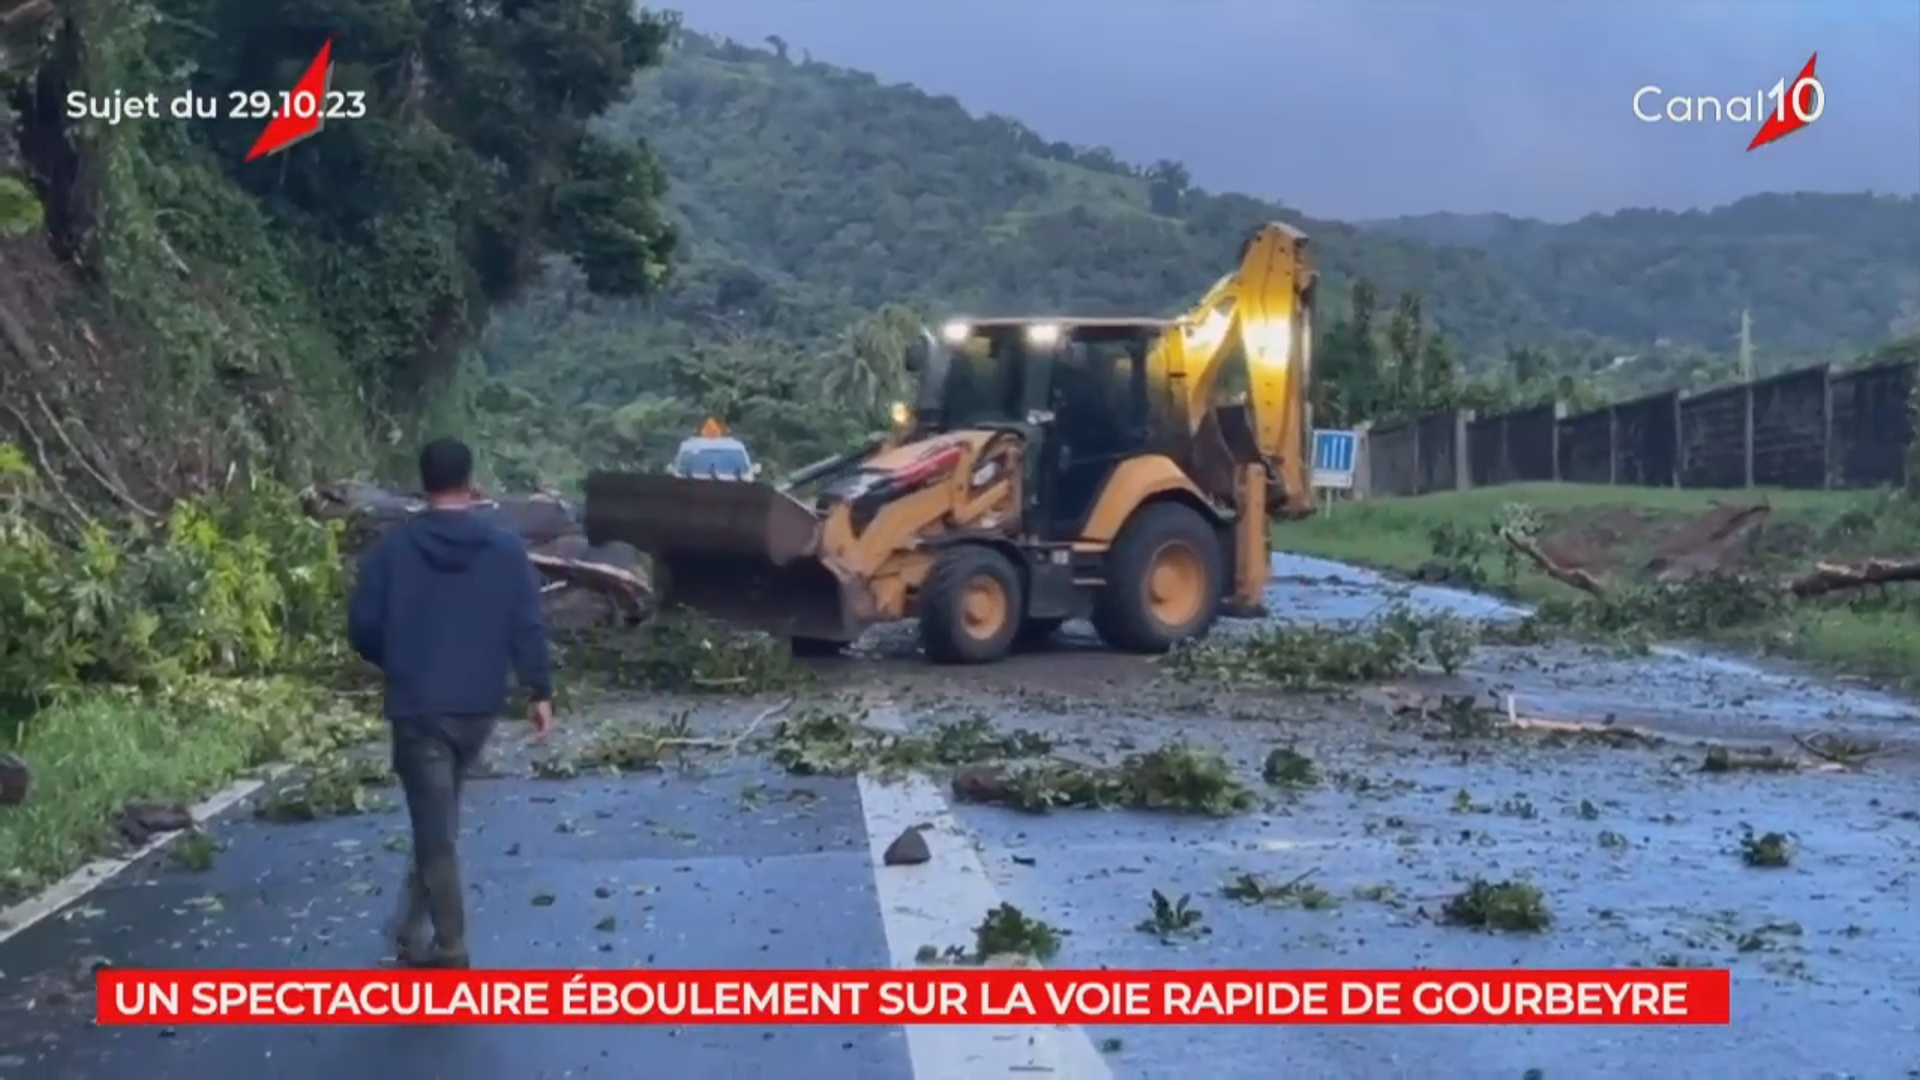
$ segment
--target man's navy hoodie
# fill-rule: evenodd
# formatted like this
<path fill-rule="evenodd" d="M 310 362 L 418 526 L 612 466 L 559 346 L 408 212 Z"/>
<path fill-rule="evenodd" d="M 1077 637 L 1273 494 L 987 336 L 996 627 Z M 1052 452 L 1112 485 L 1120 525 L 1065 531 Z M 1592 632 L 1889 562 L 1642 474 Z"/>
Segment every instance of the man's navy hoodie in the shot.
<path fill-rule="evenodd" d="M 540 612 L 538 580 L 521 539 L 475 510 L 429 510 L 390 530 L 363 561 L 349 611 L 349 637 L 356 652 L 385 673 L 385 713 L 390 719 L 497 716 L 506 702 L 510 671 L 533 701 L 551 699 L 548 650 Z"/>

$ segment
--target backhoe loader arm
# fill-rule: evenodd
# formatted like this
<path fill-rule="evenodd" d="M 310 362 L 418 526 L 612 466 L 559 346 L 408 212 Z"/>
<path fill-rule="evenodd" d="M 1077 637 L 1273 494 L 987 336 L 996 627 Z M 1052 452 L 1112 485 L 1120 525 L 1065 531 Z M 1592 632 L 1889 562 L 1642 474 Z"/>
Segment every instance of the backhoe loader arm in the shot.
<path fill-rule="evenodd" d="M 1235 359 L 1245 356 L 1252 431 L 1260 456 L 1291 507 L 1306 504 L 1309 471 L 1306 456 L 1306 402 L 1311 373 L 1312 310 L 1315 279 L 1305 234 L 1283 223 L 1268 223 L 1255 230 L 1243 244 L 1237 269 L 1219 280 L 1166 338 L 1167 374 L 1172 379 L 1190 437 L 1197 434 L 1213 405 L 1216 385 Z"/>

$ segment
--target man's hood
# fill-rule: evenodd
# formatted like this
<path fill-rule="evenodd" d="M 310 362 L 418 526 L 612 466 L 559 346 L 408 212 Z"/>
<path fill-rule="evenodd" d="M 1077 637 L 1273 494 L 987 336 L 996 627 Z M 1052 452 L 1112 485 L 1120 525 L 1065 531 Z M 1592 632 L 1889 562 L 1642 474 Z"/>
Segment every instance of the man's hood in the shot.
<path fill-rule="evenodd" d="M 435 570 L 454 573 L 463 570 L 482 552 L 495 542 L 494 527 L 478 512 L 471 510 L 430 510 L 420 514 L 407 524 L 404 537 L 420 554 L 424 561 Z"/>

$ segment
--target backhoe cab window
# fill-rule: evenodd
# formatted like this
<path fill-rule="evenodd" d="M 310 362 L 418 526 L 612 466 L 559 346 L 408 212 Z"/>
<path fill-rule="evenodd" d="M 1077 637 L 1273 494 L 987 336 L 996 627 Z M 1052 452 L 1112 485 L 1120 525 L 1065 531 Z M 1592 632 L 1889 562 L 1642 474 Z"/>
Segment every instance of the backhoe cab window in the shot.
<path fill-rule="evenodd" d="M 985 422 L 1016 422 L 1024 419 L 1023 399 L 1025 370 L 1028 362 L 1024 341 L 1019 330 L 996 330 L 975 334 L 954 351 L 946 389 L 945 411 L 950 424 L 956 427 Z"/>
<path fill-rule="evenodd" d="M 981 422 L 1017 422 L 1025 419 L 1031 379 L 1048 379 L 1045 398 L 1058 417 L 1070 418 L 1077 428 L 1111 428 L 1116 435 L 1136 429 L 1144 419 L 1147 402 L 1145 359 L 1153 340 L 1134 331 L 1112 332 L 1084 328 L 1074 332 L 1063 343 L 1045 348 L 1031 343 L 1023 325 L 977 332 L 954 352 L 946 387 L 945 412 L 955 426 Z"/>
<path fill-rule="evenodd" d="M 1079 454 L 1126 453 L 1141 435 L 1147 412 L 1146 356 L 1152 343 L 1136 333 L 1101 337 L 1089 332 L 1062 349 L 1054 371 L 1052 395 L 1058 428 Z"/>

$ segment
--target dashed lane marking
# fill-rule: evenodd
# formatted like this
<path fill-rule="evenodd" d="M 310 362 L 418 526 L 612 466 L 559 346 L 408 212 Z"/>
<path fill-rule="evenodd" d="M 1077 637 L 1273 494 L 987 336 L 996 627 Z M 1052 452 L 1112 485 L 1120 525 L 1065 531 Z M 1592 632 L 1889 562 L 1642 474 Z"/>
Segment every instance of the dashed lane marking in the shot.
<path fill-rule="evenodd" d="M 916 966 L 916 954 L 922 946 L 970 945 L 980 918 L 1003 901 L 971 837 L 959 824 L 939 786 L 917 774 L 903 783 L 887 785 L 863 776 L 858 781 L 880 908 L 893 966 L 907 970 Z M 905 1027 L 914 1080 L 972 1080 L 994 1076 L 1051 1077 L 1060 1080 L 1111 1080 L 1114 1073 L 1080 1026 L 989 1025 L 932 1025 Z M 933 858 L 920 866 L 885 866 L 884 850 L 905 829 L 922 827 Z M 870 709 L 869 721 L 882 728 L 905 731 L 905 721 L 891 702 L 879 701 Z"/>

